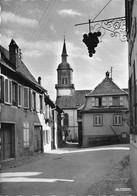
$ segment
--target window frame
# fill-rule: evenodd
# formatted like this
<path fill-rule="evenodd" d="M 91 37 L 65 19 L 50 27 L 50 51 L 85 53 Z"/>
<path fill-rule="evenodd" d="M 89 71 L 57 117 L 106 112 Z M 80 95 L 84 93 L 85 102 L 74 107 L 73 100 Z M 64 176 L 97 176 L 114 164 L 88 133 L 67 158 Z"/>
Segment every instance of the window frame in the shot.
<path fill-rule="evenodd" d="M 102 127 L 103 125 L 103 115 L 93 115 L 93 126 L 96 127 Z"/>
<path fill-rule="evenodd" d="M 12 80 L 11 80 L 7 78 L 5 78 L 4 81 L 4 103 L 11 105 L 12 103 Z M 6 80 L 7 82 L 7 87 L 6 84 Z"/>
<path fill-rule="evenodd" d="M 24 148 L 28 148 L 30 146 L 30 142 L 29 135 L 30 134 L 29 131 L 30 133 L 29 128 L 29 122 L 23 122 L 23 146 Z"/>
<path fill-rule="evenodd" d="M 114 114 L 113 117 L 113 125 L 116 126 L 123 126 L 123 118 L 122 114 Z"/>

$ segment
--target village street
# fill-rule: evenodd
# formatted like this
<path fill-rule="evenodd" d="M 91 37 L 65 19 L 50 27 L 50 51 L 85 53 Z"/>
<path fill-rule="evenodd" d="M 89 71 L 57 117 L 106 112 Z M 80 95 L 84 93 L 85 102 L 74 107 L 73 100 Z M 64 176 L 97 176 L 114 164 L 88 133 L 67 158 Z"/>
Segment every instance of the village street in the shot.
<path fill-rule="evenodd" d="M 126 158 L 129 154 L 129 145 L 116 145 L 114 146 L 108 146 L 92 148 L 83 149 L 71 148 L 66 148 L 52 151 L 48 154 L 39 157 L 38 160 L 32 161 L 28 163 L 14 168 L 10 168 L 2 170 L 1 177 L 1 195 L 4 196 L 100 196 L 108 196 L 112 195 L 115 196 L 120 195 L 129 196 L 134 195 L 130 182 L 130 178 L 127 167 L 125 173 L 122 167 L 126 167 Z M 119 163 L 123 163 L 123 166 Z M 122 162 L 120 161 L 125 160 Z"/>

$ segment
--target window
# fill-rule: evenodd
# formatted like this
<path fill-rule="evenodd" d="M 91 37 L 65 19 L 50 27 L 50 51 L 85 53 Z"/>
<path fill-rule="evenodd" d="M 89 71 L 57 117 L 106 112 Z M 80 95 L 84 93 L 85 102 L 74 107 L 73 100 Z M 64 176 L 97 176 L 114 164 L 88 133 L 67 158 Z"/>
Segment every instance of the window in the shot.
<path fill-rule="evenodd" d="M 29 108 L 29 88 L 28 87 L 24 87 L 23 90 L 23 104 L 24 108 Z"/>
<path fill-rule="evenodd" d="M 120 97 L 114 97 L 113 96 L 112 101 L 113 106 L 119 106 L 120 104 Z"/>
<path fill-rule="evenodd" d="M 93 117 L 93 122 L 94 126 L 103 126 L 103 116 L 101 115 L 96 115 L 94 116 Z"/>
<path fill-rule="evenodd" d="M 21 85 L 18 85 L 18 106 L 21 106 L 22 102 L 22 96 Z"/>
<path fill-rule="evenodd" d="M 24 122 L 23 125 L 23 145 L 24 147 L 28 147 L 29 145 L 29 123 L 28 122 Z"/>
<path fill-rule="evenodd" d="M 102 106 L 102 97 L 99 97 L 95 99 L 95 105 L 98 106 Z"/>
<path fill-rule="evenodd" d="M 122 115 L 114 115 L 114 122 L 113 122 L 115 126 L 121 126 L 122 124 Z"/>
<path fill-rule="evenodd" d="M 18 104 L 18 84 L 13 81 L 12 82 L 12 104 L 15 106 L 19 105 Z"/>
<path fill-rule="evenodd" d="M 12 94 L 12 81 L 8 79 L 5 79 L 5 87 L 4 85 L 5 89 L 4 94 L 5 92 L 4 96 L 5 94 L 4 100 L 5 98 L 5 103 L 7 103 L 11 104 Z"/>
<path fill-rule="evenodd" d="M 65 77 L 66 78 L 62 78 L 62 84 L 67 84 L 67 78 Z"/>

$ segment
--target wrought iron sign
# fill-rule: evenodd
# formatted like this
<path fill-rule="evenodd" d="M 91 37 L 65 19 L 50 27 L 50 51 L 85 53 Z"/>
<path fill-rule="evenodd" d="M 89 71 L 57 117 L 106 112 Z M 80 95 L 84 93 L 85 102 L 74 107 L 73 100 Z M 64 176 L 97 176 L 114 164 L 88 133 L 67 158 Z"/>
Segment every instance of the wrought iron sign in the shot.
<path fill-rule="evenodd" d="M 96 32 L 100 31 L 101 33 L 100 41 L 102 38 L 106 33 L 106 31 L 109 31 L 110 32 L 110 36 L 113 37 L 118 37 L 119 35 L 119 39 L 123 42 L 127 41 L 126 30 L 126 22 L 125 17 L 119 17 L 115 18 L 112 18 L 103 20 L 93 21 L 89 20 L 89 22 L 78 24 L 77 24 L 74 26 L 89 24 L 89 32 Z"/>

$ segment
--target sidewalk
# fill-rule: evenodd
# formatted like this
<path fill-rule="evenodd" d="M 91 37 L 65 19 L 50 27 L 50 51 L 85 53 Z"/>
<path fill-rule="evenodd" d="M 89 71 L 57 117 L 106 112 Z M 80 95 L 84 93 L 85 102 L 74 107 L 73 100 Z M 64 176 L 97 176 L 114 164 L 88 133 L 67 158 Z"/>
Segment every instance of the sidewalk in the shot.
<path fill-rule="evenodd" d="M 116 168 L 112 168 L 112 169 L 104 179 L 103 181 L 99 181 L 93 184 L 89 190 L 89 196 L 137 196 L 134 191 L 133 188 L 132 183 L 131 185 L 130 173 L 129 156 L 125 156 L 123 160 L 114 167 Z"/>

